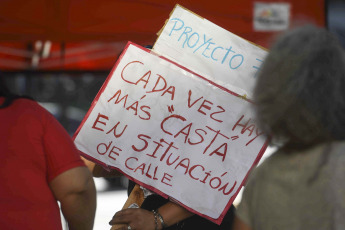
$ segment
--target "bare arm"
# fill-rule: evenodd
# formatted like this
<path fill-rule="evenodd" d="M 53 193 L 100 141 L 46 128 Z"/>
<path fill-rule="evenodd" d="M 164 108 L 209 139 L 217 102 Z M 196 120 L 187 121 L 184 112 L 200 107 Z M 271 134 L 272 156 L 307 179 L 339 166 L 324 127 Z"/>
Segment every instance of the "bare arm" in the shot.
<path fill-rule="evenodd" d="M 105 170 L 102 166 L 95 163 L 86 159 L 87 158 L 82 157 L 81 158 L 89 169 L 93 176 L 96 177 L 108 177 L 106 178 L 122 176 L 123 174 L 120 172 L 116 170 L 113 170 L 109 171 Z"/>
<path fill-rule="evenodd" d="M 159 208 L 158 211 L 161 215 L 163 218 L 166 225 L 169 226 L 173 225 L 185 219 L 194 215 L 194 214 L 190 212 L 184 208 L 177 204 L 172 202 L 169 202 Z M 161 226 L 159 225 L 160 228 L 158 229 L 161 229 Z M 160 223 L 159 220 L 158 223 Z"/>
<path fill-rule="evenodd" d="M 89 171 L 86 167 L 77 167 L 66 171 L 62 173 L 52 180 L 49 185 L 55 197 L 61 204 L 61 208 L 62 212 L 68 223 L 70 230 L 92 230 L 94 221 L 96 206 L 96 192 L 94 182 L 91 175 Z"/>
<path fill-rule="evenodd" d="M 128 225 L 130 225 L 132 229 L 141 230 L 150 230 L 155 229 L 155 221 L 154 214 L 150 211 L 138 208 L 131 208 L 125 209 L 120 211 L 115 214 L 113 218 L 110 222 L 111 225 L 118 224 L 125 224 L 118 227 L 120 228 L 114 228 L 117 230 L 127 230 Z M 195 214 L 188 211 L 184 208 L 179 205 L 172 202 L 169 202 L 159 208 L 158 211 L 162 216 L 167 227 L 175 224 Z M 161 230 L 162 226 L 158 219 L 158 229 Z"/>

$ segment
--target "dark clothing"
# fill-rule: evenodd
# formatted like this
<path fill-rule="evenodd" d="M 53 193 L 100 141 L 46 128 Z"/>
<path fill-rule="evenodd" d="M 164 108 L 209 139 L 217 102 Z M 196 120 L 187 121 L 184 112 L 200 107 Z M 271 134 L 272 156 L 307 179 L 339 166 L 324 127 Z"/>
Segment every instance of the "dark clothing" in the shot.
<path fill-rule="evenodd" d="M 176 224 L 164 229 L 169 230 L 191 230 L 195 229 L 200 230 L 231 230 L 232 224 L 233 222 L 235 209 L 233 205 L 232 205 L 225 216 L 220 226 L 208 220 L 197 215 L 194 215 Z M 141 208 L 148 210 L 155 210 L 163 205 L 168 202 L 168 200 L 156 194 L 147 197 L 141 206 Z M 132 190 L 135 184 L 130 180 L 128 188 L 128 194 Z"/>

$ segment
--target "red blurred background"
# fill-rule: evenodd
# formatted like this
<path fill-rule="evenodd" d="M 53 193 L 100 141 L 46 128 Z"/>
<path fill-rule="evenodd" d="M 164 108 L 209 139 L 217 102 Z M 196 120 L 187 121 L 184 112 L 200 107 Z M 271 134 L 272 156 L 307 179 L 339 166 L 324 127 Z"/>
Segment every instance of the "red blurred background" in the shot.
<path fill-rule="evenodd" d="M 182 0 L 178 2 L 170 0 L 54 0 L 1 0 L 0 5 L 0 71 L 59 71 L 63 70 L 82 71 L 107 71 L 111 68 L 127 41 L 131 41 L 140 45 L 153 45 L 157 37 L 156 33 L 164 26 L 165 20 L 169 19 L 169 14 L 177 3 L 227 30 L 261 46 L 268 48 L 271 38 L 277 32 L 261 32 L 253 30 L 253 14 L 254 4 L 258 1 L 250 0 L 233 1 L 215 0 L 211 1 L 197 0 Z M 290 18 L 290 25 L 305 23 L 312 23 L 322 26 L 326 26 L 326 15 L 327 3 L 323 0 L 265 0 L 264 3 L 286 3 L 290 4 L 291 13 Z"/>

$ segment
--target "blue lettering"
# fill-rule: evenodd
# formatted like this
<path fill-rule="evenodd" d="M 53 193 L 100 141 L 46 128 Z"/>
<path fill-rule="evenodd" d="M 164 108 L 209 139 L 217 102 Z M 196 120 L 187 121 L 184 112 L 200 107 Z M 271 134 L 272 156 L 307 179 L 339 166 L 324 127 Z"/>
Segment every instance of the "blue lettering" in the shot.
<path fill-rule="evenodd" d="M 200 38 L 201 35 L 197 32 L 193 32 L 193 29 L 190 27 L 185 25 L 184 21 L 178 18 L 174 18 L 170 20 L 174 24 L 169 34 L 170 37 L 174 31 L 180 31 L 180 35 L 177 41 L 182 41 L 182 48 L 185 48 L 186 44 L 188 48 L 194 49 L 193 53 L 196 53 L 199 49 L 203 49 L 201 55 L 207 58 L 211 58 L 212 60 L 218 62 L 220 59 L 222 65 L 229 57 L 230 59 L 228 63 L 230 69 L 236 69 L 240 67 L 243 63 L 245 58 L 242 54 L 238 54 L 234 51 L 232 46 L 229 46 L 229 48 L 225 48 L 221 46 L 216 46 L 216 42 L 212 42 L 213 38 L 206 39 L 206 34 L 203 34 L 203 42 Z M 255 59 L 262 63 L 255 65 L 251 67 L 257 70 L 254 77 L 256 77 L 257 72 L 260 68 L 263 61 L 257 58 Z M 224 56 L 222 56 L 225 50 Z M 228 54 L 232 53 L 232 55 Z"/>
<path fill-rule="evenodd" d="M 185 27 L 185 30 L 184 31 L 180 36 L 178 40 L 179 42 L 180 40 L 185 33 L 186 37 L 186 38 L 182 46 L 184 48 L 185 45 L 188 40 L 189 36 L 188 38 L 188 32 L 189 34 L 192 30 L 192 28 L 190 27 Z"/>
<path fill-rule="evenodd" d="M 194 32 L 189 38 L 187 44 L 190 48 L 194 48 L 197 44 L 199 40 L 200 37 L 198 33 Z M 191 46 L 189 42 L 194 35 L 197 35 L 197 39 L 194 44 L 194 45 Z"/>
<path fill-rule="evenodd" d="M 202 55 L 207 58 L 210 58 L 210 56 L 206 56 L 205 52 L 208 50 L 210 50 L 209 46 L 212 45 L 216 44 L 212 42 L 213 43 L 209 42 L 207 46 L 203 52 Z"/>
<path fill-rule="evenodd" d="M 227 49 L 226 48 L 227 52 L 224 57 L 221 63 L 223 64 L 227 57 L 230 51 L 234 53 L 236 52 L 232 51 L 232 46 L 229 46 L 231 47 Z"/>
<path fill-rule="evenodd" d="M 208 43 L 212 40 L 212 38 L 206 41 L 206 37 L 204 33 L 204 43 L 201 45 L 196 49 L 195 49 L 193 53 L 194 53 L 204 45 Z"/>
<path fill-rule="evenodd" d="M 261 65 L 263 62 L 264 61 L 257 58 L 255 59 L 260 62 L 261 62 L 259 67 L 257 66 L 252 66 L 255 70 L 256 68 L 256 71 L 254 77 L 255 78 L 256 77 L 258 72 L 260 69 Z"/>
<path fill-rule="evenodd" d="M 237 69 L 240 65 L 241 67 L 242 62 L 243 64 L 244 59 L 243 55 L 239 54 L 234 55 L 231 59 L 230 58 L 229 65 L 231 69 Z M 241 62 L 235 67 L 232 67 L 232 60 L 236 57 L 240 57 L 241 58 Z"/>
<path fill-rule="evenodd" d="M 213 56 L 215 51 L 218 49 L 220 49 L 224 50 L 224 48 L 219 46 L 214 49 L 213 50 L 211 54 L 211 58 L 215 61 L 217 61 L 219 60 L 213 57 L 215 56 Z"/>
<path fill-rule="evenodd" d="M 176 18 L 172 18 L 174 19 L 171 19 L 171 21 L 175 21 L 175 23 L 172 29 L 169 34 L 170 37 L 172 33 L 174 30 L 176 30 L 177 31 L 183 28 L 184 24 L 184 22 L 180 19 Z M 181 22 L 182 23 L 180 27 L 176 29 L 175 29 L 176 27 L 176 26 L 178 22 Z"/>

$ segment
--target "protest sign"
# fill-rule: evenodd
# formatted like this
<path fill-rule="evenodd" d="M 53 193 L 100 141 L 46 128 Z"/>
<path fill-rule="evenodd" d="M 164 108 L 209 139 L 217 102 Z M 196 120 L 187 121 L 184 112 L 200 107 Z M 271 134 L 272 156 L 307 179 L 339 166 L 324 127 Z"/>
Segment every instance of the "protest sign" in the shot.
<path fill-rule="evenodd" d="M 153 50 L 158 53 L 180 64 L 218 84 L 223 86 L 241 95 L 246 95 L 251 98 L 256 79 L 256 74 L 267 54 L 265 50 L 224 29 L 178 5 L 177 4 L 169 19 L 160 33 L 154 45 Z"/>
<path fill-rule="evenodd" d="M 169 197 L 191 211 L 219 224 L 238 193 L 249 170 L 258 162 L 266 147 L 266 137 L 256 126 L 253 119 L 253 113 L 250 108 L 251 102 L 228 90 L 187 69 L 132 43 L 128 44 L 93 102 L 91 107 L 77 131 L 74 137 L 75 144 L 85 157 L 106 167 L 118 170 L 139 184 L 165 197 Z"/>

